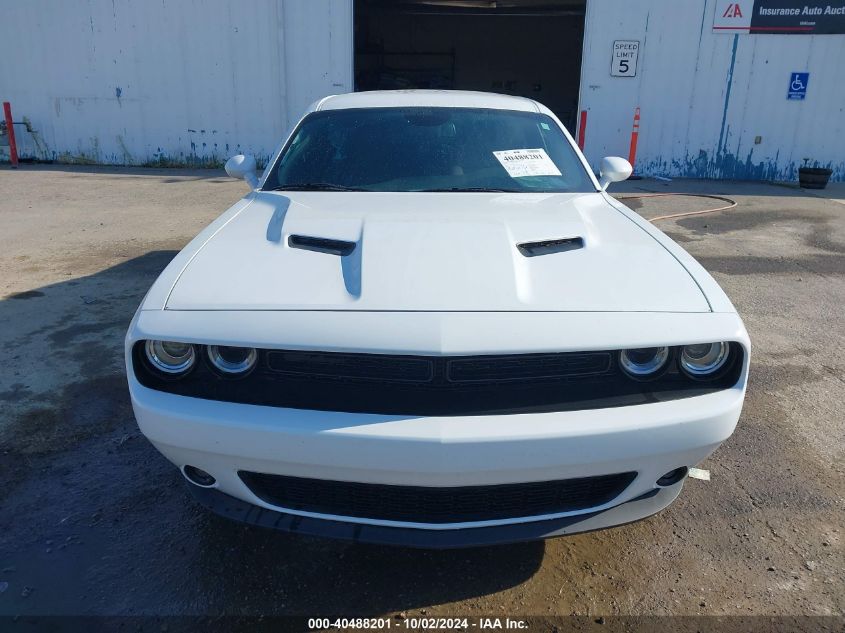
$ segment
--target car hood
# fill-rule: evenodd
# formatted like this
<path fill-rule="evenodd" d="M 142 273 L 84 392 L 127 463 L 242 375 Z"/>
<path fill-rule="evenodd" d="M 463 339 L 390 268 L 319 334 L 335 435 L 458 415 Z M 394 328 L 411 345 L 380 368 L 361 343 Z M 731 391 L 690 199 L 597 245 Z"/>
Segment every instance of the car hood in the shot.
<path fill-rule="evenodd" d="M 357 310 L 380 311 L 504 311 L 709 312 L 709 304 L 689 272 L 653 236 L 607 202 L 601 193 L 565 194 L 262 192 L 201 244 L 196 244 L 167 299 L 166 310 Z M 290 236 L 316 237 L 355 243 L 352 252 L 345 256 L 290 246 Z M 577 238 L 567 251 L 553 248 L 528 257 L 517 244 Z"/>

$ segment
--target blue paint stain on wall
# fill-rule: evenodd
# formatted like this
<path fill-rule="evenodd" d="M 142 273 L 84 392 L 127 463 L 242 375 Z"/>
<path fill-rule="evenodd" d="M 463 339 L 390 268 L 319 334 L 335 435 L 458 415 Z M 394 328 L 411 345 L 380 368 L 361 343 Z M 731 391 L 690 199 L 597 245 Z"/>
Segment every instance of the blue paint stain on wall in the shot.
<path fill-rule="evenodd" d="M 791 162 L 785 165 L 779 162 L 779 150 L 771 159 L 763 159 L 755 162 L 753 148 L 743 157 L 731 153 L 721 152 L 713 156 L 702 150 L 691 157 L 688 153 L 682 158 L 665 159 L 661 157 L 638 164 L 638 171 L 643 175 L 662 175 L 678 177 L 717 179 L 756 180 L 795 182 L 798 178 L 798 168 L 806 165 L 802 163 Z M 830 181 L 845 181 L 845 161 L 837 162 L 816 162 L 805 166 L 830 168 L 834 171 Z"/>
<path fill-rule="evenodd" d="M 754 158 L 754 146 L 743 155 L 742 138 L 737 140 L 735 151 L 729 151 L 728 147 L 731 137 L 731 126 L 728 121 L 728 115 L 734 78 L 739 37 L 736 33 L 733 38 L 730 62 L 726 78 L 723 107 L 718 142 L 714 151 L 702 149 L 691 155 L 687 151 L 682 158 L 674 157 L 668 158 L 660 156 L 655 158 L 638 161 L 637 171 L 643 175 L 662 175 L 678 177 L 717 179 L 760 180 L 795 182 L 798 178 L 798 168 L 806 165 L 793 161 L 786 164 L 780 162 L 780 150 L 772 158 Z M 833 170 L 832 181 L 845 181 L 845 161 L 834 161 L 820 162 L 816 161 L 805 166 L 826 167 Z"/>
<path fill-rule="evenodd" d="M 737 51 L 739 38 L 739 34 L 735 34 L 733 42 L 730 66 L 728 71 L 725 95 L 719 140 L 717 147 L 717 152 L 721 153 L 724 148 L 723 143 L 725 139 L 725 129 L 733 79 Z"/>
<path fill-rule="evenodd" d="M 703 2 L 702 11 L 702 17 L 700 27 L 699 39 L 698 44 L 698 49 L 700 52 L 704 30 L 707 14 L 707 4 Z"/>
<path fill-rule="evenodd" d="M 116 87 L 115 90 L 115 94 L 117 99 L 120 99 L 122 95 L 122 88 L 120 87 Z"/>

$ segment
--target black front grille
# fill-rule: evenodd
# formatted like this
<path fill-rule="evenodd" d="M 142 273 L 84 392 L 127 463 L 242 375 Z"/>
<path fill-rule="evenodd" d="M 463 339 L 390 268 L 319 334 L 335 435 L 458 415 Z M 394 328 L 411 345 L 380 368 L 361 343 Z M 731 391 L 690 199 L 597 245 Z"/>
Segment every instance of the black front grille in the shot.
<path fill-rule="evenodd" d="M 376 380 L 394 382 L 424 383 L 433 380 L 433 363 L 431 359 L 421 357 L 375 354 L 364 355 L 360 354 L 290 351 L 271 351 L 267 353 L 268 361 L 268 368 L 283 375 L 320 378 Z"/>
<path fill-rule="evenodd" d="M 368 519 L 423 523 L 454 523 L 505 519 L 536 516 L 588 509 L 608 503 L 621 494 L 636 477 L 634 472 L 552 481 L 483 486 L 451 487 L 427 487 L 386 485 L 299 478 L 240 471 L 239 476 L 255 495 L 270 505 L 285 509 Z"/>
<path fill-rule="evenodd" d="M 611 367 L 612 358 L 610 352 L 598 352 L 554 354 L 497 355 L 466 357 L 430 357 L 398 355 L 289 351 L 268 351 L 268 369 L 281 375 L 323 379 L 358 380 L 389 382 L 426 383 L 445 382 L 453 383 L 470 382 L 492 382 L 522 380 L 559 379 L 606 373 Z"/>
<path fill-rule="evenodd" d="M 438 416 L 488 415 L 566 411 L 638 405 L 706 394 L 733 386 L 738 380 L 742 366 L 742 347 L 731 343 L 731 359 L 720 374 L 709 381 L 696 381 L 679 372 L 675 349 L 667 371 L 652 381 L 639 381 L 628 378 L 618 366 L 618 351 L 594 351 L 530 354 L 453 356 L 398 355 L 289 350 L 260 350 L 255 370 L 243 378 L 226 378 L 209 367 L 203 350 L 195 367 L 186 375 L 177 379 L 157 373 L 145 360 L 143 341 L 137 342 L 132 350 L 136 376 L 145 387 L 180 395 L 229 402 L 300 409 L 395 415 Z"/>
<path fill-rule="evenodd" d="M 593 352 L 589 353 L 545 354 L 496 356 L 479 356 L 446 361 L 446 378 L 452 383 L 469 382 L 528 380 L 551 379 L 584 376 L 606 373 L 610 370 L 612 358 L 610 352 Z"/>

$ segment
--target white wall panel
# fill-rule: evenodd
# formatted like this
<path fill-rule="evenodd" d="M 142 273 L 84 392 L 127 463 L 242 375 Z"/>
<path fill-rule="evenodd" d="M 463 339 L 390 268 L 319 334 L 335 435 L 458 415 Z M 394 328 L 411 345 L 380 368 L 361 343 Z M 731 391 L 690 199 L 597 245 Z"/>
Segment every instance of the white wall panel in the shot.
<path fill-rule="evenodd" d="M 19 144 L 39 158 L 118 164 L 193 164 L 220 161 L 239 151 L 253 152 L 261 159 L 270 155 L 289 125 L 310 102 L 328 94 L 352 90 L 352 0 L 254 0 L 236 3 L 224 0 L 88 1 L 35 0 L 5 3 L 0 38 L 0 98 L 11 102 L 15 120 L 29 119 L 38 134 L 34 138 L 18 127 Z"/>
<path fill-rule="evenodd" d="M 0 30 L 0 98 L 11 101 L 16 120 L 29 119 L 36 135 L 17 130 L 24 153 L 46 159 L 123 164 L 189 164 L 217 162 L 241 150 L 266 159 L 297 114 L 317 97 L 352 90 L 352 0 L 254 0 L 237 4 L 223 0 L 89 1 L 34 0 L 6 3 Z M 634 110 L 639 105 L 642 115 L 636 169 L 638 173 L 707 177 L 793 179 L 804 159 L 834 168 L 836 180 L 845 177 L 845 35 L 739 35 L 711 32 L 716 0 L 588 0 L 580 106 L 588 111 L 585 151 L 594 166 L 607 153 L 627 156 Z M 641 40 L 637 77 L 610 77 L 611 46 L 615 39 Z M 785 92 L 791 71 L 811 72 L 807 100 L 787 101 Z"/>
<path fill-rule="evenodd" d="M 716 0 L 670 2 L 666 0 L 588 0 L 580 107 L 588 111 L 585 152 L 595 168 L 603 155 L 613 154 L 627 157 L 635 107 L 641 107 L 641 123 L 635 171 L 645 175 L 794 180 L 804 160 L 834 169 L 834 179 L 845 180 L 845 35 L 754 35 L 711 32 Z M 641 40 L 637 77 L 610 77 L 612 41 L 625 39 Z M 787 101 L 787 87 L 791 72 L 811 72 L 805 101 Z"/>

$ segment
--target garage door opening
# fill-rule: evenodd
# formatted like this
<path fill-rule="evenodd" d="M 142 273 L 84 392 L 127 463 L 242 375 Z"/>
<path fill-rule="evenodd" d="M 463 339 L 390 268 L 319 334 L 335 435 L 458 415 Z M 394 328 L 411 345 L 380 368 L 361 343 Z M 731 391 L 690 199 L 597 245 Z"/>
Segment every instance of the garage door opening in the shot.
<path fill-rule="evenodd" d="M 517 95 L 535 99 L 547 105 L 574 134 L 578 104 L 586 0 L 355 0 L 355 90 L 423 88 L 475 90 Z"/>

